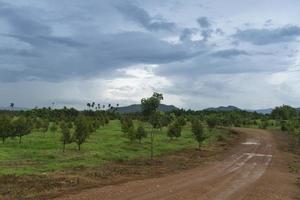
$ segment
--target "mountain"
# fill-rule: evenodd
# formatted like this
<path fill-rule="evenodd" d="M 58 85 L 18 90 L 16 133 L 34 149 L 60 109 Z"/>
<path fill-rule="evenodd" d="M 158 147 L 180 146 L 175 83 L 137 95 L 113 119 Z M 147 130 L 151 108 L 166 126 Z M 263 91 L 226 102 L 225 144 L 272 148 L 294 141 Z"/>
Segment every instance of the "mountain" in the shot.
<path fill-rule="evenodd" d="M 208 108 L 203 110 L 208 111 L 231 111 L 242 110 L 237 107 L 233 106 L 229 105 L 231 106 L 226 106 L 214 107 Z"/>
<path fill-rule="evenodd" d="M 117 108 L 117 112 L 124 113 L 130 113 L 141 112 L 141 104 L 133 104 L 133 105 L 121 107 Z M 160 104 L 158 109 L 161 111 L 165 112 L 169 112 L 174 110 L 178 110 L 180 109 L 174 106 L 175 105 L 170 105 Z"/>
<path fill-rule="evenodd" d="M 273 108 L 269 108 L 265 109 L 261 109 L 253 110 L 248 110 L 246 111 L 252 112 L 256 112 L 262 114 L 271 114 L 271 113 L 273 110 Z M 294 108 L 297 110 L 300 112 L 300 108 Z"/>
<path fill-rule="evenodd" d="M 247 110 L 251 112 L 256 112 L 262 114 L 270 114 L 273 110 L 273 108 L 266 108 L 268 109 L 263 109 L 251 110 Z"/>

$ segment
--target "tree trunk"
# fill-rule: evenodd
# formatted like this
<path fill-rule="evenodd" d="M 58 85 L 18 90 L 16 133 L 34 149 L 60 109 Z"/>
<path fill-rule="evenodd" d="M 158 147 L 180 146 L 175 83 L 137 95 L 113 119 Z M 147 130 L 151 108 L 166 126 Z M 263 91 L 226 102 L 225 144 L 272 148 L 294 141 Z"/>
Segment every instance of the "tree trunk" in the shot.
<path fill-rule="evenodd" d="M 63 143 L 63 154 L 65 151 L 65 140 Z"/>
<path fill-rule="evenodd" d="M 22 140 L 22 136 L 20 134 L 19 139 L 19 144 L 21 144 Z"/>
<path fill-rule="evenodd" d="M 153 151 L 154 137 L 154 130 L 152 127 L 151 136 L 151 160 L 153 160 L 153 156 L 154 152 L 153 154 L 154 149 Z"/>
<path fill-rule="evenodd" d="M 5 142 L 5 137 L 2 137 L 2 141 L 4 145 Z"/>
<path fill-rule="evenodd" d="M 198 145 L 198 149 L 201 150 L 201 143 L 199 141 Z"/>
<path fill-rule="evenodd" d="M 78 149 L 80 152 L 81 148 L 81 145 L 79 143 L 78 145 Z"/>

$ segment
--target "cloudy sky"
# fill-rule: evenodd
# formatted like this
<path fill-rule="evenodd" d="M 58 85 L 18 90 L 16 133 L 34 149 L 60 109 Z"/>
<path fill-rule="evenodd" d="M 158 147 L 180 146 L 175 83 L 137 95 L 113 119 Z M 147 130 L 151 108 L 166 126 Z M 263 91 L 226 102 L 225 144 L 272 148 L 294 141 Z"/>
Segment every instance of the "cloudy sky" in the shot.
<path fill-rule="evenodd" d="M 184 108 L 200 109 L 207 107 L 223 105 L 232 105 L 250 109 L 271 107 L 282 104 L 300 106 L 300 0 L 225 0 L 87 0 L 0 0 L 0 106 L 7 106 L 11 102 L 23 107 L 48 106 L 54 101 L 57 107 L 65 105 L 81 108 L 89 101 L 126 105 L 139 102 L 142 97 L 150 96 L 154 90 L 163 93 L 165 97 L 164 103 Z"/>

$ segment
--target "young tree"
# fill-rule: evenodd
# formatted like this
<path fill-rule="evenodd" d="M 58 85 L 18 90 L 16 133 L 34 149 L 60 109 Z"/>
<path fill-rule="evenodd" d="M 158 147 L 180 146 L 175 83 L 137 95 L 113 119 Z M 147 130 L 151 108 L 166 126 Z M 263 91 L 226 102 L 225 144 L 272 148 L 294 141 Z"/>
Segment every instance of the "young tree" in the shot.
<path fill-rule="evenodd" d="M 206 120 L 207 124 L 209 129 L 211 130 L 216 127 L 218 123 L 218 119 L 217 116 L 213 115 L 209 116 Z"/>
<path fill-rule="evenodd" d="M 177 138 L 181 136 L 181 131 L 182 129 L 179 123 L 177 122 L 174 123 L 170 125 L 169 125 L 167 133 L 167 136 L 171 138 L 172 140 L 174 137 Z"/>
<path fill-rule="evenodd" d="M 69 127 L 68 123 L 67 123 L 63 121 L 63 123 L 62 121 L 60 125 L 61 133 L 62 133 L 61 140 L 63 144 L 63 152 L 65 152 L 65 145 L 68 144 L 72 143 L 71 130 Z"/>
<path fill-rule="evenodd" d="M 167 114 L 163 113 L 161 120 L 161 124 L 163 127 L 167 127 L 172 121 L 173 120 L 171 115 L 169 114 Z"/>
<path fill-rule="evenodd" d="M 194 135 L 195 140 L 199 143 L 198 144 L 199 150 L 201 147 L 201 145 L 204 140 L 205 140 L 204 131 L 203 127 L 200 121 L 195 119 L 195 120 L 192 121 L 192 131 Z"/>
<path fill-rule="evenodd" d="M 141 141 L 142 139 L 147 137 L 147 133 L 143 126 L 141 125 L 137 128 L 136 133 L 136 139 L 138 139 L 141 144 Z"/>
<path fill-rule="evenodd" d="M 158 124 L 156 118 L 155 120 L 155 115 L 157 111 L 161 101 L 163 100 L 163 95 L 155 92 L 150 98 L 145 98 L 141 99 L 142 114 L 144 115 L 145 119 L 149 120 L 149 121 L 152 125 L 153 128 L 150 135 L 151 139 L 151 159 L 153 159 L 153 155 L 154 139 L 154 130 L 157 126 L 156 125 Z M 152 119 L 152 120 L 149 119 L 153 118 Z"/>
<path fill-rule="evenodd" d="M 81 145 L 84 143 L 91 133 L 92 127 L 91 129 L 91 125 L 85 116 L 81 116 L 80 117 L 79 116 L 75 122 L 75 125 L 74 140 L 78 146 L 78 150 L 80 151 L 81 149 Z"/>
<path fill-rule="evenodd" d="M 124 117 L 121 121 L 121 129 L 124 134 L 128 134 L 130 130 L 134 128 L 133 122 L 131 118 L 128 117 Z"/>
<path fill-rule="evenodd" d="M 0 116 L 0 136 L 2 139 L 3 145 L 7 137 L 10 137 L 12 133 L 12 126 L 10 118 L 6 116 Z"/>
<path fill-rule="evenodd" d="M 157 129 L 161 129 L 163 126 L 163 114 L 159 111 L 154 112 L 151 116 L 150 115 L 149 121 L 153 128 Z"/>
<path fill-rule="evenodd" d="M 13 122 L 13 136 L 15 136 L 19 137 L 19 145 L 22 141 L 22 136 L 30 134 L 32 129 L 32 125 L 31 121 L 27 118 L 20 116 L 22 117 L 19 117 L 15 120 Z"/>
<path fill-rule="evenodd" d="M 185 120 L 184 116 L 181 116 L 177 118 L 177 122 L 178 122 L 181 127 L 182 125 L 182 127 L 186 125 L 186 118 Z"/>
<path fill-rule="evenodd" d="M 132 142 L 137 139 L 137 133 L 133 127 L 129 129 L 127 133 L 127 136 L 131 142 Z"/>

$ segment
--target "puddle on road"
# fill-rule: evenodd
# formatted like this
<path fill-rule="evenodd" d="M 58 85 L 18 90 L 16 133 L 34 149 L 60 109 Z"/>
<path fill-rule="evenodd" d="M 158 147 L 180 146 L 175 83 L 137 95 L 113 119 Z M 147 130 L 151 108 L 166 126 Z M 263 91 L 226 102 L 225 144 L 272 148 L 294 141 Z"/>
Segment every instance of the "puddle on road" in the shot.
<path fill-rule="evenodd" d="M 257 140 L 252 140 L 254 139 L 250 140 L 245 141 L 247 142 L 241 143 L 244 145 L 260 145 L 260 142 Z"/>
<path fill-rule="evenodd" d="M 244 153 L 244 155 L 246 155 L 251 158 L 256 156 L 257 157 L 272 157 L 272 155 L 265 154 L 253 153 Z"/>

